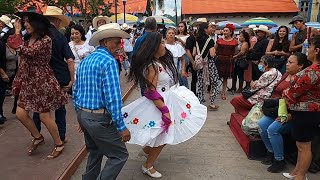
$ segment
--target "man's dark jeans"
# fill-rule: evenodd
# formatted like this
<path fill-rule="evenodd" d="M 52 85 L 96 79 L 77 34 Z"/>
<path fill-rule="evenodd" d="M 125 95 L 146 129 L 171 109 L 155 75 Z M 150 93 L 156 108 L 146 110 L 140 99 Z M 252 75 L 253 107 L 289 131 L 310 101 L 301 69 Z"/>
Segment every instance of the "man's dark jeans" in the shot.
<path fill-rule="evenodd" d="M 57 125 L 61 141 L 63 141 L 65 140 L 66 128 L 66 113 L 65 104 L 55 111 L 55 116 L 56 120 L 55 121 Z M 33 120 L 36 126 L 40 133 L 41 129 L 41 123 L 39 115 L 39 113 L 34 113 L 33 116 Z"/>
<path fill-rule="evenodd" d="M 3 81 L 1 77 L 0 78 L 0 116 L 3 116 L 3 106 L 6 94 L 6 91 L 7 83 Z"/>

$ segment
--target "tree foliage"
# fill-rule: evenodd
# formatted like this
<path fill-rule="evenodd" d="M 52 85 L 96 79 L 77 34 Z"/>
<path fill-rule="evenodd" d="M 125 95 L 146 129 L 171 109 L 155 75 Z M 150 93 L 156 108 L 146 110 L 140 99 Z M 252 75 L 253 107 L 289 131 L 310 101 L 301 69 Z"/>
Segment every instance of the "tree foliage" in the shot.
<path fill-rule="evenodd" d="M 16 8 L 18 5 L 20 1 L 21 0 L 0 0 L 0 14 L 9 14 L 13 13 L 17 11 Z"/>

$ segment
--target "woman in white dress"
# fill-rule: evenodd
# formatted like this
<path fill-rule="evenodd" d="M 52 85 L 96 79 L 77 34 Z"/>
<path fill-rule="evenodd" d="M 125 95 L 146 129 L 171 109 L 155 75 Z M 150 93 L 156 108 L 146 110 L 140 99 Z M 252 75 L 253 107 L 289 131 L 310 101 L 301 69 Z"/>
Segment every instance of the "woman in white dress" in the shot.
<path fill-rule="evenodd" d="M 86 42 L 85 32 L 84 28 L 80 25 L 75 25 L 71 27 L 71 42 L 69 42 L 69 45 L 75 57 L 74 61 L 75 65 L 75 80 L 76 78 L 76 72 L 77 68 L 81 61 L 83 59 L 94 51 L 95 49 L 94 47 L 89 45 L 88 42 L 87 40 Z"/>
<path fill-rule="evenodd" d="M 185 56 L 184 56 L 186 53 L 185 49 L 177 42 L 176 43 L 175 33 L 175 29 L 171 28 L 168 28 L 166 34 L 166 48 L 172 53 L 173 57 L 174 64 L 178 71 L 179 79 L 179 83 L 187 88 L 188 88 L 188 85 L 187 74 L 185 70 L 186 69 L 186 65 Z"/>
<path fill-rule="evenodd" d="M 157 178 L 162 176 L 153 166 L 155 161 L 165 145 L 169 144 L 173 145 L 181 143 L 193 137 L 202 128 L 207 116 L 207 108 L 200 104 L 199 100 L 193 93 L 183 86 L 178 86 L 178 73 L 173 61 L 173 57 L 170 51 L 166 50 L 164 42 L 160 33 L 153 32 L 149 34 L 133 57 L 131 66 L 131 70 L 128 77 L 130 81 L 146 86 L 145 97 L 141 97 L 130 104 L 121 109 L 127 128 L 130 130 L 132 137 L 128 143 L 140 145 L 144 147 L 140 154 L 147 157 L 147 161 L 142 166 L 142 172 L 152 177 Z"/>

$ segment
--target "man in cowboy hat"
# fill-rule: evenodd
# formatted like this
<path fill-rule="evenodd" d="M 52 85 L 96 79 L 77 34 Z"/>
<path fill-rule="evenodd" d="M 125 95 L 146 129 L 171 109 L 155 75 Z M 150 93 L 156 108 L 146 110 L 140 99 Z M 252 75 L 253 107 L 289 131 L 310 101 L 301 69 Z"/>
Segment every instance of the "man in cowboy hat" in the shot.
<path fill-rule="evenodd" d="M 307 37 L 307 28 L 305 25 L 305 21 L 303 17 L 299 15 L 295 16 L 294 16 L 292 20 L 289 24 L 293 24 L 294 27 L 300 31 L 296 33 L 295 33 L 292 38 L 291 45 L 290 43 L 289 51 L 294 52 L 300 52 L 302 51 L 302 47 L 304 42 Z"/>
<path fill-rule="evenodd" d="M 253 62 L 252 65 L 252 79 L 254 80 L 258 80 L 259 78 L 262 74 L 263 73 L 259 71 L 258 66 L 259 63 L 262 56 L 265 55 L 266 49 L 268 45 L 269 41 L 266 36 L 271 34 L 267 26 L 263 25 L 261 25 L 257 28 L 254 28 L 254 31 L 256 31 L 257 37 L 257 42 L 254 46 L 252 51 L 249 52 L 247 56 L 247 59 Z"/>
<path fill-rule="evenodd" d="M 43 15 L 51 22 L 51 26 L 49 29 L 51 35 L 52 43 L 52 54 L 50 62 L 50 65 L 53 71 L 56 78 L 60 85 L 66 92 L 70 91 L 73 85 L 74 79 L 74 56 L 72 52 L 65 36 L 57 29 L 69 24 L 68 18 L 61 13 L 63 12 L 60 8 L 53 6 L 48 6 L 45 13 Z M 66 142 L 66 136 L 65 138 L 66 130 L 66 109 L 64 105 L 55 111 L 56 123 L 58 127 L 60 137 L 62 141 Z M 39 131 L 41 130 L 41 123 L 40 118 L 38 113 L 34 113 L 33 119 L 36 126 Z"/>
<path fill-rule="evenodd" d="M 0 65 L 0 124 L 2 124 L 5 122 L 6 118 L 3 114 L 3 106 L 6 95 L 6 91 L 7 83 L 9 82 L 9 78 L 6 72 L 6 43 L 9 36 L 14 33 L 13 24 L 12 26 L 11 20 L 8 16 L 4 15 L 3 14 L 0 18 Z"/>
<path fill-rule="evenodd" d="M 9 35 L 14 34 L 13 25 L 11 22 L 11 20 L 8 16 L 4 15 L 3 14 L 0 18 L 0 40 L 4 42 L 6 42 L 9 36 Z"/>
<path fill-rule="evenodd" d="M 102 180 L 112 180 L 116 179 L 128 158 L 128 153 L 125 144 L 131 137 L 130 132 L 126 127 L 121 112 L 122 104 L 120 84 L 118 69 L 118 65 L 114 57 L 121 48 L 121 39 L 129 38 L 131 36 L 120 29 L 120 25 L 116 23 L 111 23 L 100 26 L 97 31 L 92 37 L 88 43 L 93 46 L 98 46 L 95 52 L 85 58 L 80 64 L 77 70 L 77 75 L 73 93 L 74 105 L 77 111 L 78 122 L 84 133 L 86 147 L 89 153 L 86 170 L 83 176 L 83 180 L 101 179 Z M 103 155 L 108 157 L 107 163 L 101 172 L 100 172 Z"/>
<path fill-rule="evenodd" d="M 111 23 L 111 19 L 110 21 L 109 17 L 100 15 L 96 17 L 95 17 L 92 22 L 93 29 L 88 31 L 86 35 L 86 39 L 89 40 L 90 40 L 90 39 L 94 32 L 96 32 L 99 26 L 100 27 L 102 25 Z"/>

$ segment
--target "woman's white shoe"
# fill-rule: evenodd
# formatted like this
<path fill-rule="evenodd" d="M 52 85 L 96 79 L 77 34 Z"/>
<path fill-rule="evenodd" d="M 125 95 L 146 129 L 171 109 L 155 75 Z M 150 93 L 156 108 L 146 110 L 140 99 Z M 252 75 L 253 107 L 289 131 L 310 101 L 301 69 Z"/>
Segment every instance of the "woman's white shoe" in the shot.
<path fill-rule="evenodd" d="M 151 173 L 150 170 L 153 169 L 153 166 L 147 169 L 148 168 L 145 168 L 142 164 L 142 169 L 143 173 L 148 175 L 153 178 L 161 178 L 162 176 L 162 174 L 157 171 L 155 173 Z"/>
<path fill-rule="evenodd" d="M 148 154 L 143 151 L 145 150 L 141 149 L 138 155 L 140 157 L 144 156 L 144 157 L 148 158 Z"/>
<path fill-rule="evenodd" d="M 294 176 L 289 174 L 291 173 L 283 173 L 283 176 L 289 179 L 294 179 L 296 177 Z"/>

